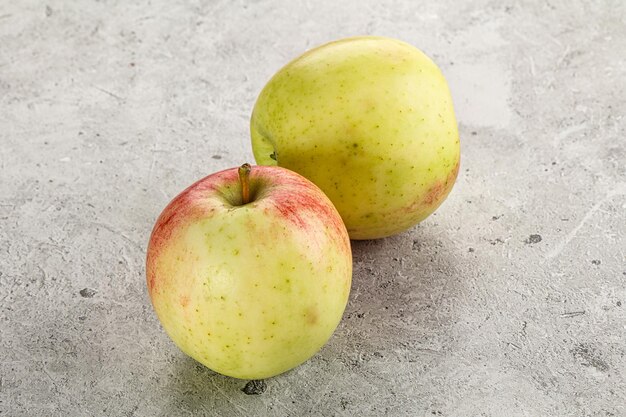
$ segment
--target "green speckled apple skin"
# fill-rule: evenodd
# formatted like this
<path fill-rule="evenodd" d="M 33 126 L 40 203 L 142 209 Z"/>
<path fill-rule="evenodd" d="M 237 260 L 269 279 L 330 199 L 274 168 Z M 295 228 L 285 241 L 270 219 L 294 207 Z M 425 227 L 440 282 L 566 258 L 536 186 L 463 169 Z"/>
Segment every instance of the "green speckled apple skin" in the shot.
<path fill-rule="evenodd" d="M 389 236 L 406 230 L 424 219 L 438 208 L 450 191 L 458 173 L 460 158 L 459 136 L 450 93 L 445 79 L 436 64 L 415 47 L 398 40 L 379 37 L 359 37 L 336 41 L 309 51 L 285 66 L 264 87 L 255 105 L 251 119 L 251 133 L 254 156 L 259 165 L 278 165 L 300 173 L 320 187 L 337 208 L 352 239 L 371 239 Z"/>

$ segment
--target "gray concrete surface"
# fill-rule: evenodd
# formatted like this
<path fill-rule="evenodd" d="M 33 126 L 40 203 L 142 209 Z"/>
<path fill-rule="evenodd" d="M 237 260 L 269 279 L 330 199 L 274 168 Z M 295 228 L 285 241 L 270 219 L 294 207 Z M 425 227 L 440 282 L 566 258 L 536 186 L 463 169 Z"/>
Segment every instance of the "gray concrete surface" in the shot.
<path fill-rule="evenodd" d="M 626 416 L 626 130 L 626 4 L 622 1 L 440 1 L 252 2 L 114 1 L 48 2 L 3 0 L 0 4 L 0 411 L 1 416 L 318 416 Z M 436 214 L 411 231 L 389 239 L 354 243 L 354 283 L 347 312 L 335 335 L 316 357 L 289 373 L 267 380 L 262 395 L 245 395 L 245 382 L 216 375 L 183 355 L 167 338 L 151 309 L 144 282 L 144 252 L 152 224 L 164 205 L 181 189 L 206 174 L 252 160 L 248 136 L 248 118 L 258 92 L 274 71 L 309 47 L 355 33 L 394 36 L 422 48 L 438 62 L 450 82 L 460 123 L 463 155 L 461 175 L 451 196 Z"/>

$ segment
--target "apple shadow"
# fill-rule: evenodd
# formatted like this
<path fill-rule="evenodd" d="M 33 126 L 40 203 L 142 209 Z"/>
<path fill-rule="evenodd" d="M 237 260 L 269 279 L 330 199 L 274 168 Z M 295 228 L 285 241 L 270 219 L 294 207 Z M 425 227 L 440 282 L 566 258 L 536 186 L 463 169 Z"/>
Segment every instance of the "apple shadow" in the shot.
<path fill-rule="evenodd" d="M 396 356 L 399 361 L 411 361 L 426 350 L 435 352 L 454 343 L 451 328 L 459 319 L 460 313 L 456 301 L 461 298 L 464 290 L 463 280 L 459 273 L 465 258 L 451 237 L 433 223 L 421 224 L 407 232 L 383 239 L 364 241 L 352 241 L 353 259 L 353 278 L 351 296 L 337 337 L 345 337 L 347 356 L 376 359 L 386 354 Z"/>
<path fill-rule="evenodd" d="M 183 414 L 196 415 L 210 415 L 215 410 L 223 411 L 230 408 L 229 415 L 237 415 L 239 405 L 247 396 L 242 390 L 248 381 L 227 377 L 212 371 L 191 358 L 181 354 L 173 365 L 173 372 L 168 377 L 167 388 L 165 392 L 169 392 L 169 402 L 163 410 L 163 415 L 179 415 Z"/>

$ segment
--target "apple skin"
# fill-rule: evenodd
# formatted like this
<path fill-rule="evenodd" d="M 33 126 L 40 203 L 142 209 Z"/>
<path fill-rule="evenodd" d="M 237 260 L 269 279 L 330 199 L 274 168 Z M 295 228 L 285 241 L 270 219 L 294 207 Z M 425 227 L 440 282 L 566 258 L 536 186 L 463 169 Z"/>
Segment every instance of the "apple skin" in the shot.
<path fill-rule="evenodd" d="M 328 340 L 340 321 L 348 299 L 351 284 L 352 260 L 349 237 L 340 216 L 328 198 L 311 182 L 295 173 L 279 167 L 252 167 L 250 178 L 251 203 L 241 205 L 241 186 L 236 168 L 215 173 L 197 182 L 178 195 L 164 210 L 156 222 L 148 246 L 146 267 L 148 291 L 155 311 L 166 332 L 183 352 L 218 373 L 241 379 L 257 379 L 271 377 L 295 367 L 313 356 Z"/>
<path fill-rule="evenodd" d="M 459 136 L 450 93 L 445 79 L 436 64 L 420 51 L 407 43 L 393 39 L 378 37 L 355 37 L 332 42 L 309 51 L 285 66 L 270 80 L 259 95 L 251 117 L 251 137 L 255 159 L 259 165 L 278 165 L 300 173 L 320 187 L 332 201 L 342 217 L 352 239 L 369 239 L 385 237 L 404 231 L 424 219 L 438 208 L 450 192 L 458 173 L 460 158 Z"/>

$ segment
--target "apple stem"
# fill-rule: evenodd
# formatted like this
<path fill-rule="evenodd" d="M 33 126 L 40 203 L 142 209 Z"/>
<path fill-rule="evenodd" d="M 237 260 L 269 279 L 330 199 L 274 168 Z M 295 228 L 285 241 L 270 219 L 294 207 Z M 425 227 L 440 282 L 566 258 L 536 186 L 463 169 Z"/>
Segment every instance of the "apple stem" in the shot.
<path fill-rule="evenodd" d="M 245 163 L 239 167 L 238 171 L 240 184 L 241 184 L 242 200 L 242 204 L 246 204 L 250 202 L 249 179 L 251 170 L 251 166 L 249 163 Z"/>

